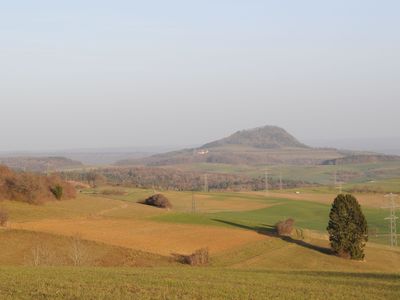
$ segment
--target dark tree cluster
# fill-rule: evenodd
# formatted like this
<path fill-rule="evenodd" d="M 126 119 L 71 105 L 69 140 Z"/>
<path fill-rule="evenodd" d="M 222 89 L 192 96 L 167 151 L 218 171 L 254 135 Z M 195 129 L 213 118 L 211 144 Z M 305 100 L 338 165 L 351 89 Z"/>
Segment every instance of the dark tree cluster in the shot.
<path fill-rule="evenodd" d="M 172 205 L 168 199 L 164 195 L 160 194 L 155 194 L 157 195 L 153 195 L 146 199 L 142 202 L 141 203 L 148 205 L 157 207 L 162 208 L 168 208 L 168 209 L 172 208 Z"/>

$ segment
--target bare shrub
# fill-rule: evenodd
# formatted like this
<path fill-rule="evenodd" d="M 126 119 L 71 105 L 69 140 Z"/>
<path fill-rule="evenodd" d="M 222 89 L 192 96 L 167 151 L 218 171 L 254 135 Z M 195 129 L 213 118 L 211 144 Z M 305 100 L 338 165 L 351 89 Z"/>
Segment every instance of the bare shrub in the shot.
<path fill-rule="evenodd" d="M 35 244 L 31 250 L 31 260 L 30 264 L 34 266 L 48 266 L 53 265 L 53 264 L 55 260 L 55 256 L 45 244 L 39 242 Z"/>
<path fill-rule="evenodd" d="M 73 265 L 76 266 L 81 266 L 85 264 L 88 260 L 88 252 L 86 246 L 85 246 L 83 241 L 81 235 L 78 233 L 71 237 L 69 253 L 69 257 L 71 260 Z"/>
<path fill-rule="evenodd" d="M 8 221 L 9 217 L 8 213 L 2 206 L 0 209 L 0 226 L 4 227 L 7 226 Z"/>
<path fill-rule="evenodd" d="M 290 218 L 289 219 L 282 221 L 277 222 L 275 226 L 277 233 L 282 236 L 290 236 L 294 228 L 294 223 L 295 223 L 294 219 Z"/>
<path fill-rule="evenodd" d="M 202 248 L 197 250 L 193 253 L 184 257 L 184 263 L 188 264 L 192 266 L 198 266 L 207 265 L 209 262 L 209 252 L 208 248 Z"/>
<path fill-rule="evenodd" d="M 169 201 L 164 195 L 160 194 L 156 194 L 148 198 L 142 202 L 144 204 L 154 206 L 161 208 L 172 208 L 172 204 Z"/>
<path fill-rule="evenodd" d="M 56 198 L 74 198 L 76 195 L 76 190 L 72 185 L 64 181 L 58 176 L 54 175 L 50 176 L 46 176 L 37 174 L 23 172 L 19 173 L 13 171 L 4 166 L 0 166 L 0 199 L 15 200 L 25 202 L 32 204 L 40 204 L 46 201 L 50 201 Z"/>

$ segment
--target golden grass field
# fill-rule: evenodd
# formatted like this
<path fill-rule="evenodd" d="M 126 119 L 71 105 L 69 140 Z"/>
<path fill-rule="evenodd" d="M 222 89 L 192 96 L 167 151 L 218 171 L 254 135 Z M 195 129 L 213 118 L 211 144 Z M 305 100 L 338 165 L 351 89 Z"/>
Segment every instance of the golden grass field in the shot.
<path fill-rule="evenodd" d="M 135 189 L 126 189 L 125 195 L 105 196 L 98 193 L 92 194 L 80 194 L 76 199 L 58 202 L 54 201 L 38 206 L 33 206 L 23 203 L 6 201 L 1 205 L 10 211 L 9 229 L 36 232 L 68 237 L 78 234 L 85 240 L 128 249 L 143 251 L 165 256 L 170 256 L 175 253 L 182 254 L 188 254 L 201 247 L 209 247 L 211 254 L 217 256 L 236 251 L 240 252 L 249 245 L 260 243 L 265 253 L 238 264 L 249 267 L 283 265 L 277 262 L 288 259 L 282 254 L 288 251 L 292 255 L 305 251 L 317 255 L 322 255 L 317 251 L 249 230 L 237 227 L 209 226 L 210 225 L 161 222 L 153 218 L 157 216 L 172 216 L 177 212 L 190 212 L 192 201 L 191 192 L 164 192 L 171 201 L 174 208 L 170 211 L 135 203 L 144 198 L 152 191 Z M 263 201 L 263 194 L 257 193 L 235 193 L 221 194 L 215 193 L 203 194 L 195 194 L 198 210 L 202 213 L 211 213 L 221 211 L 245 212 L 268 207 L 272 205 Z M 378 256 L 398 258 L 398 252 L 391 252 L 381 245 L 370 245 L 366 252 L 371 253 L 367 262 L 360 264 L 369 270 L 372 264 L 376 269 L 384 270 L 384 266 L 379 266 L 375 261 Z M 325 203 L 334 196 L 313 193 L 273 192 L 271 197 L 312 201 Z M 312 239 L 312 244 L 328 247 L 326 236 L 307 231 L 308 238 Z M 291 265 L 297 268 L 306 268 L 321 265 L 319 261 L 307 263 L 301 260 L 291 260 Z M 325 255 L 321 257 L 326 261 L 332 260 L 332 268 L 335 269 L 335 265 L 338 258 Z M 359 198 L 374 207 L 376 203 L 368 200 L 375 198 L 371 195 Z M 239 265 L 234 262 L 235 268 Z"/>
<path fill-rule="evenodd" d="M 164 192 L 174 206 L 170 211 L 136 203 L 153 193 L 149 190 L 123 189 L 125 193 L 105 196 L 98 190 L 80 193 L 76 199 L 50 202 L 40 205 L 3 201 L 0 206 L 9 212 L 10 220 L 7 228 L 0 229 L 0 298 L 5 299 L 113 299 L 263 299 L 267 297 L 291 299 L 329 298 L 334 299 L 397 299 L 400 295 L 399 275 L 400 271 L 400 249 L 393 249 L 382 244 L 368 243 L 366 249 L 366 260 L 361 262 L 342 259 L 328 253 L 329 244 L 325 233 L 307 229 L 297 232 L 290 238 L 282 238 L 255 230 L 258 218 L 262 220 L 267 211 L 281 209 L 277 205 L 281 199 L 289 213 L 291 205 L 306 200 L 305 205 L 299 207 L 305 209 L 328 202 L 335 195 L 309 192 L 298 195 L 290 191 L 271 193 L 269 198 L 260 193 L 196 193 L 197 213 L 190 213 L 192 201 L 191 192 Z M 209 266 L 196 268 L 185 266 L 176 261 L 175 254 L 189 254 L 201 247 L 208 247 L 211 255 Z M 84 260 L 80 268 L 69 268 L 74 263 L 71 259 L 72 241 L 77 235 L 81 241 Z M 225 216 L 233 222 L 218 223 L 206 218 L 210 216 Z M 44 256 L 38 267 L 34 262 L 35 250 L 41 248 Z M 366 199 L 365 205 L 377 205 Z M 296 200 L 289 203 L 286 199 Z"/>
<path fill-rule="evenodd" d="M 155 222 L 139 220 L 123 220 L 96 218 L 91 219 L 47 220 L 22 223 L 13 225 L 12 228 L 18 229 L 22 229 L 72 236 L 78 232 L 85 239 L 128 248 L 141 250 L 164 255 L 179 254 L 189 254 L 198 249 L 204 247 L 208 247 L 212 253 L 216 253 L 243 245 L 250 242 L 264 239 L 266 238 L 254 232 L 237 229 L 219 228 L 214 228 L 209 226 L 178 224 L 164 224 L 159 222 Z"/>
<path fill-rule="evenodd" d="M 188 254 L 201 247 L 207 247 L 215 253 L 243 245 L 249 242 L 260 240 L 265 238 L 255 232 L 236 229 L 195 225 L 162 223 L 145 219 L 149 217 L 161 214 L 168 214 L 168 211 L 135 203 L 89 195 L 80 195 L 77 199 L 61 202 L 53 202 L 40 206 L 29 207 L 32 211 L 31 215 L 24 211 L 26 204 L 13 202 L 7 202 L 3 204 L 11 210 L 11 221 L 9 227 L 13 229 L 19 229 L 70 236 L 80 234 L 84 239 L 134 249 L 165 255 L 169 255 L 173 253 Z M 206 209 L 211 212 L 229 208 L 235 211 L 265 207 L 262 203 L 254 202 L 244 203 L 236 199 L 225 201 L 216 200 L 209 196 L 197 196 L 199 200 L 199 209 Z M 173 202 L 176 211 L 186 211 L 191 203 L 191 198 L 186 199 L 182 196 Z"/>

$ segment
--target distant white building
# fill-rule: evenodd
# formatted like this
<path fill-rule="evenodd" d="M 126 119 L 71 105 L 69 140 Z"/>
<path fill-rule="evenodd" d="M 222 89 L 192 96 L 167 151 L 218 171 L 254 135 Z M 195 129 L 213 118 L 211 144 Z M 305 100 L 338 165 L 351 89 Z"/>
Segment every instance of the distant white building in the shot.
<path fill-rule="evenodd" d="M 207 149 L 201 149 L 197 151 L 197 154 L 200 155 L 205 155 L 209 153 L 209 150 Z"/>

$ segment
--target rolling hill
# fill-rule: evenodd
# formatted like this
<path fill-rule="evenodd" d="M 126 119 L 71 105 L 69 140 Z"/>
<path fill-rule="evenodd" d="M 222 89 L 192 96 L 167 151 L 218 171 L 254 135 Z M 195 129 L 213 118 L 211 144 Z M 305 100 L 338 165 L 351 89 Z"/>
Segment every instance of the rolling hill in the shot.
<path fill-rule="evenodd" d="M 306 165 L 313 165 L 320 164 L 325 161 L 339 158 L 356 153 L 349 151 L 342 151 L 331 148 L 312 148 L 302 143 L 282 128 L 274 126 L 265 126 L 248 130 L 239 131 L 225 138 L 208 143 L 198 148 L 177 151 L 154 155 L 146 158 L 133 160 L 123 160 L 116 163 L 118 165 L 132 165 L 163 166 L 202 163 L 241 165 L 274 165 L 283 164 Z"/>
<path fill-rule="evenodd" d="M 0 164 L 5 165 L 10 168 L 16 170 L 35 172 L 58 171 L 67 169 L 78 168 L 82 167 L 84 165 L 80 162 L 68 158 L 62 157 L 32 157 L 16 156 L 14 157 L 0 157 Z"/>

